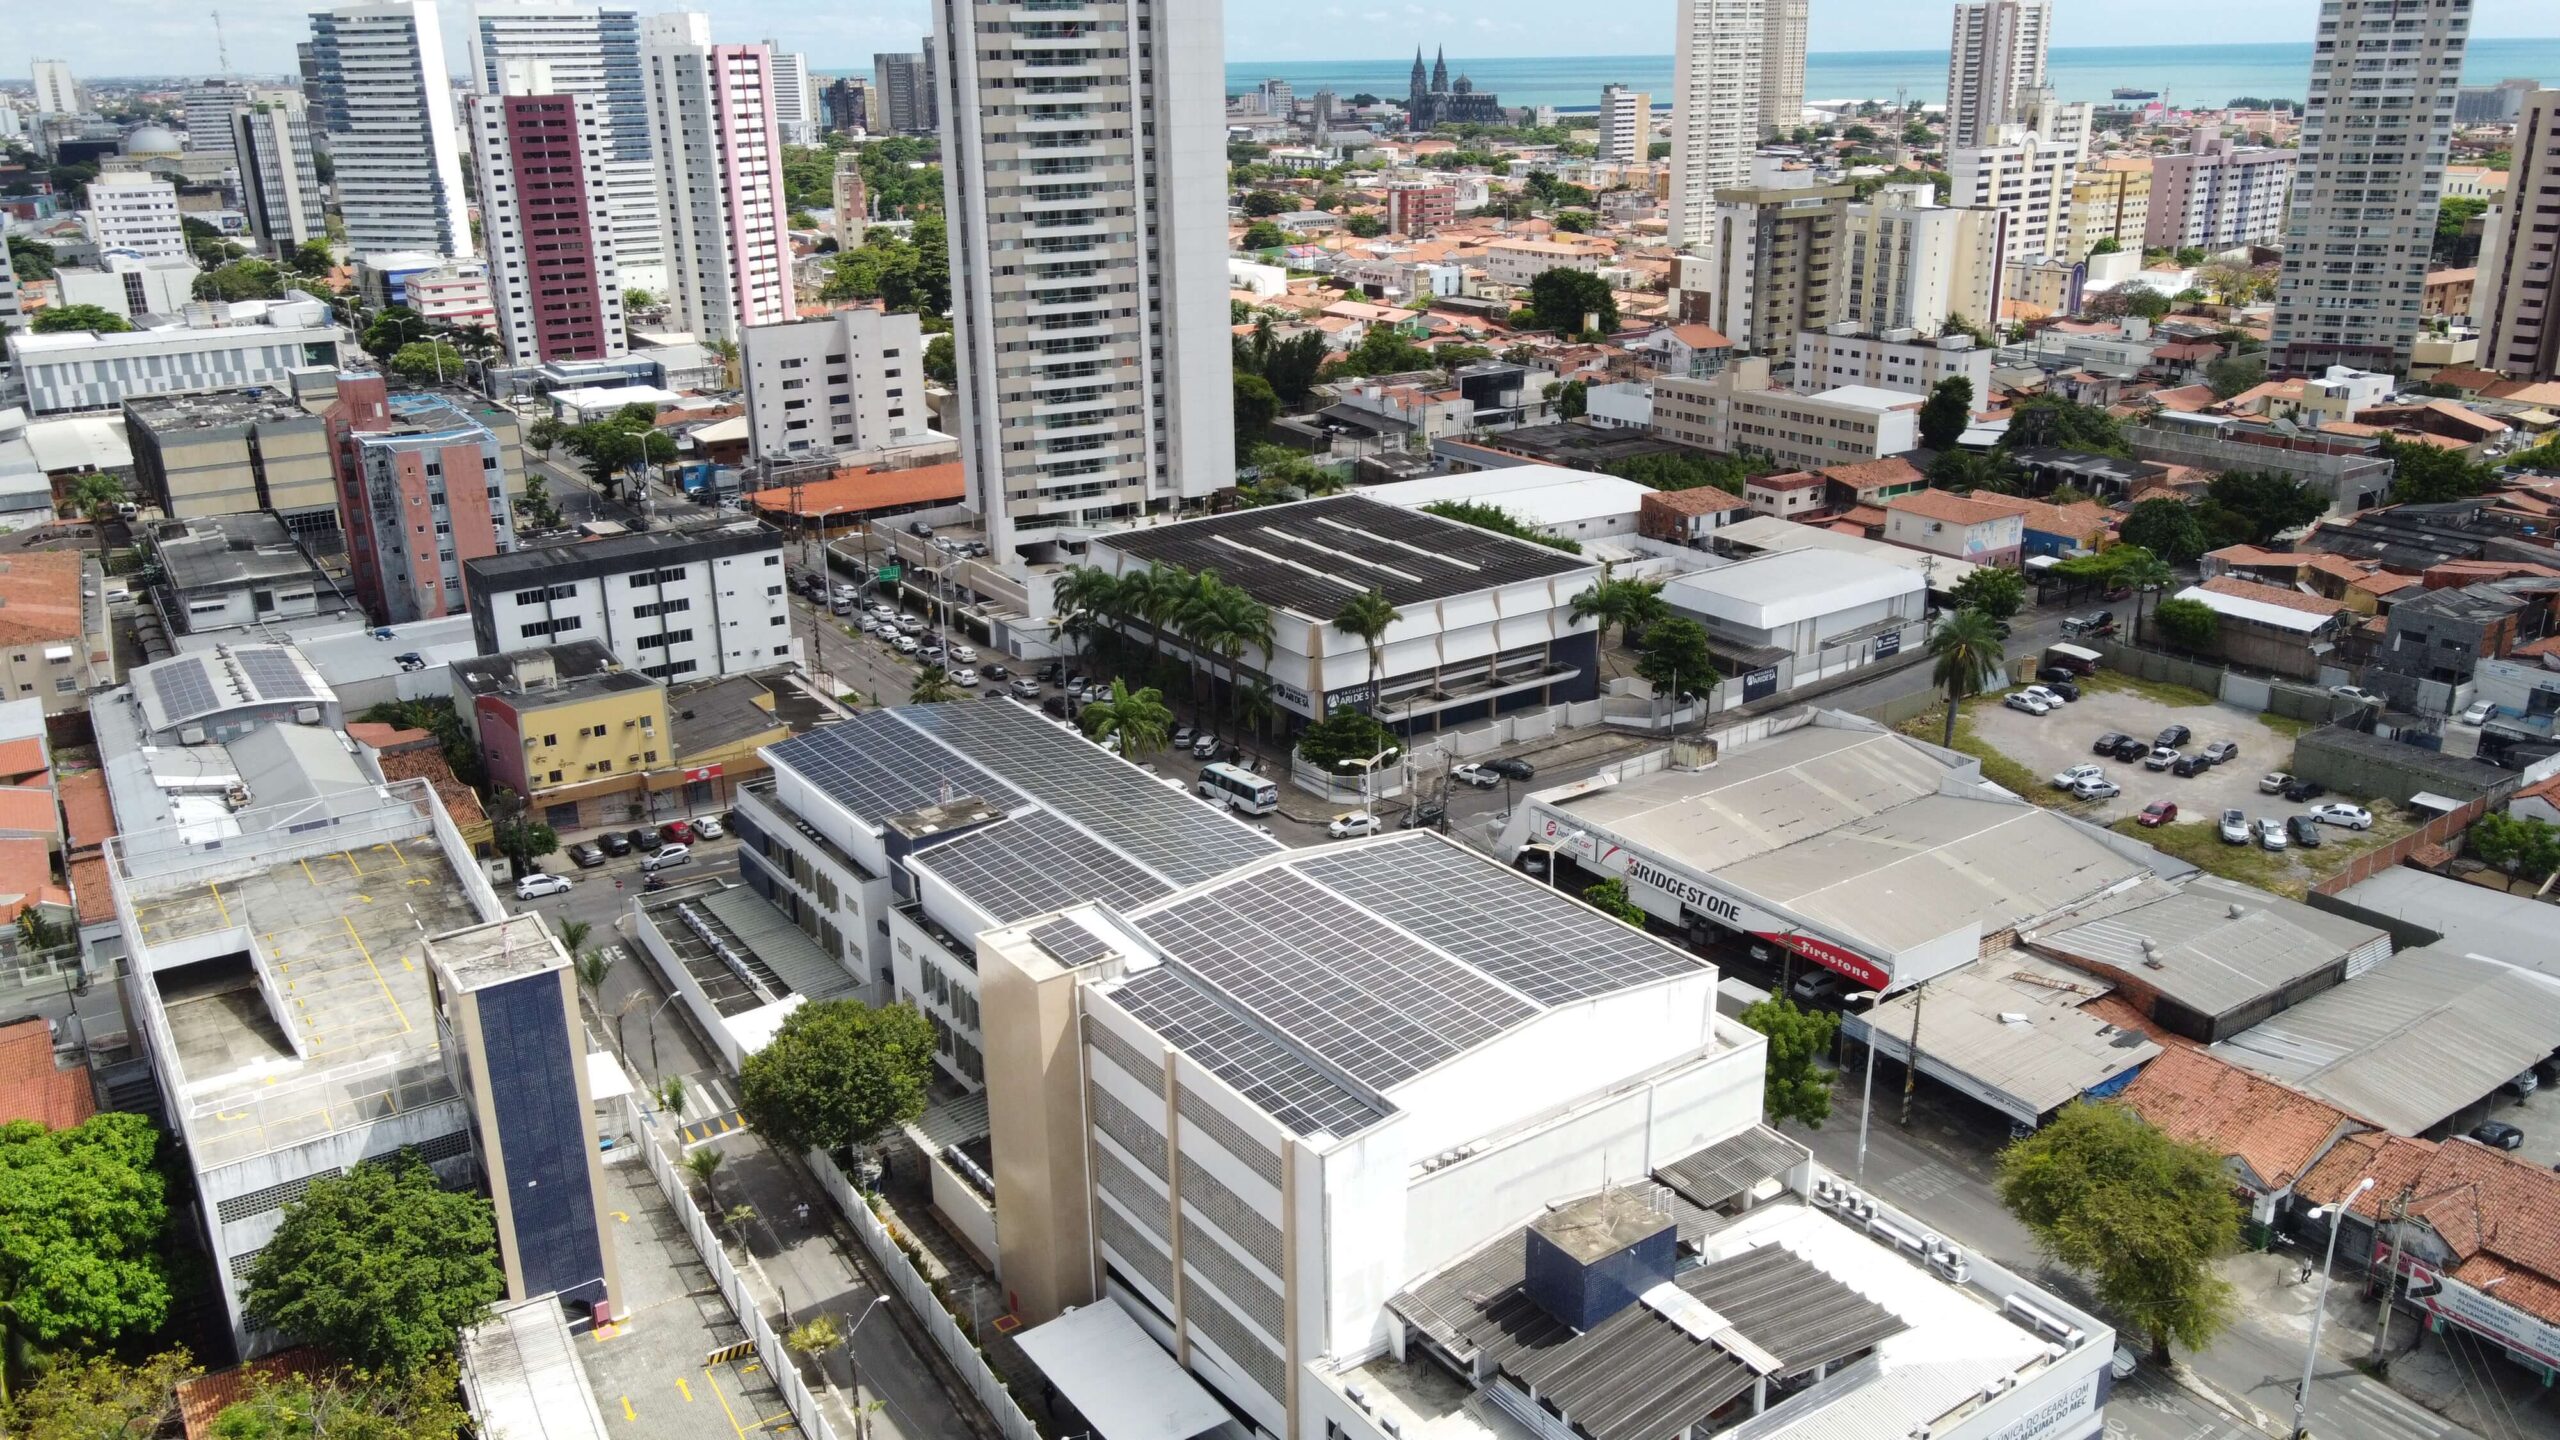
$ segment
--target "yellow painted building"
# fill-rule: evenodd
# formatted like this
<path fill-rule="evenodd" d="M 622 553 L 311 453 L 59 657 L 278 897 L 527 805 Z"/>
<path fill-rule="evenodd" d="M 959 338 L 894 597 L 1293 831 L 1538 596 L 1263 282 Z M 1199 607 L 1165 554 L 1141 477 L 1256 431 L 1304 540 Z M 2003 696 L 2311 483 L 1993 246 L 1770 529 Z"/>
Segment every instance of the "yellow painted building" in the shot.
<path fill-rule="evenodd" d="M 513 790 L 555 828 L 582 828 L 646 814 L 644 795 L 651 771 L 672 767 L 675 746 L 664 684 L 650 677 L 622 669 L 600 642 L 582 641 L 455 662 L 451 668 L 455 706 L 479 749 L 491 786 Z"/>
<path fill-rule="evenodd" d="M 2104 160 L 2075 178 L 2073 201 L 2076 258 L 2086 258 L 2102 240 L 2113 238 L 2124 251 L 2139 253 L 2143 247 L 2152 187 L 2152 169 L 2149 159 Z"/>

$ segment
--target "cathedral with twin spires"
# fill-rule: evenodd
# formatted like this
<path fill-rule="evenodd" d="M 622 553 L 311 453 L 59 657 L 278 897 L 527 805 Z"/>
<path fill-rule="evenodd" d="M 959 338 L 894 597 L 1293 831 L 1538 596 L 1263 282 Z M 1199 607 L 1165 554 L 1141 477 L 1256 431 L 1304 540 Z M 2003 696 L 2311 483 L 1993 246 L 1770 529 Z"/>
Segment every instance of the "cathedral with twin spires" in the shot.
<path fill-rule="evenodd" d="M 1492 93 L 1477 93 L 1470 79 L 1461 74 L 1452 86 L 1443 48 L 1428 73 L 1418 46 L 1406 102 L 1409 128 L 1418 131 L 1465 124 L 1507 125 L 1511 120 Z"/>

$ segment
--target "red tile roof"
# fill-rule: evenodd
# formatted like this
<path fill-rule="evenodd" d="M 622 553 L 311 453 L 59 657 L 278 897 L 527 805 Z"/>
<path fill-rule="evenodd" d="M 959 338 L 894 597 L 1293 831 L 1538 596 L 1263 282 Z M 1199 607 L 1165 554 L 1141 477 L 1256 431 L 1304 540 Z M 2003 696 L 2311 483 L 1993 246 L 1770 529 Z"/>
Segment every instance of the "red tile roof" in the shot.
<path fill-rule="evenodd" d="M 205 1440 L 223 1410 L 249 1397 L 253 1379 L 311 1374 L 327 1364 L 325 1355 L 315 1347 L 305 1346 L 277 1353 L 243 1366 L 179 1382 L 176 1393 L 187 1440 Z"/>
<path fill-rule="evenodd" d="M 2380 1140 L 2361 1135 L 2341 1144 L 2306 1177 L 2302 1193 L 2323 1204 L 2341 1199 L 2367 1174 L 2377 1182 L 2353 1202 L 2353 1211 L 2370 1219 L 2383 1215 L 2408 1195 L 2408 1214 L 2434 1230 L 2454 1256 L 2453 1278 L 2476 1288 L 2501 1280 L 2492 1298 L 2548 1321 L 2560 1321 L 2560 1174 L 2468 1140 L 2431 1141 L 2396 1137 Z"/>
<path fill-rule="evenodd" d="M 801 486 L 798 508 L 794 512 L 792 489 L 778 488 L 755 492 L 747 498 L 759 509 L 811 518 L 827 514 L 847 516 L 891 507 L 958 500 L 965 494 L 965 469 L 959 461 L 894 470 L 852 469 L 838 472 L 833 478 Z"/>
<path fill-rule="evenodd" d="M 0 644 L 31 644 L 64 640 L 79 641 L 83 634 L 81 594 L 84 556 L 76 551 L 20 551 L 0 560 Z"/>
<path fill-rule="evenodd" d="M 1897 497 L 1889 501 L 1885 507 L 1889 512 L 1898 511 L 1944 522 L 1970 526 L 1994 521 L 2011 515 L 2015 512 L 1982 500 L 1959 496 L 1944 491 L 1930 490 Z"/>
<path fill-rule="evenodd" d="M 0 787 L 0 832 L 51 837 L 59 837 L 61 822 L 53 790 L 43 786 Z"/>
<path fill-rule="evenodd" d="M 1643 504 L 1663 508 L 1680 515 L 1702 516 L 1750 508 L 1747 501 L 1736 495 L 1708 486 L 1698 486 L 1686 490 L 1657 492 L 1643 497 Z"/>
<path fill-rule="evenodd" d="M 2287 588 L 2255 583 L 2228 576 L 2206 580 L 2200 588 L 2213 593 L 2325 616 L 2334 615 L 2346 608 L 2341 602 Z"/>
<path fill-rule="evenodd" d="M 113 920 L 115 916 L 107 863 L 102 856 L 71 860 L 68 870 L 79 923 L 85 925 Z"/>
<path fill-rule="evenodd" d="M 2165 409 L 2181 413 L 2195 413 L 2203 411 L 2221 402 L 2208 385 L 2192 385 L 2154 391 L 2149 398 Z"/>
<path fill-rule="evenodd" d="M 350 723 L 345 727 L 347 735 L 379 751 L 399 751 L 434 743 L 434 737 L 429 731 L 380 723 L 359 721 Z"/>
<path fill-rule="evenodd" d="M 2122 1094 L 2122 1101 L 2163 1133 L 2240 1160 L 2266 1189 L 2283 1189 L 2305 1172 L 2343 1128 L 2361 1125 L 2344 1111 L 2194 1049 L 2169 1048 L 2149 1063 Z"/>
<path fill-rule="evenodd" d="M 67 1129 L 81 1124 L 96 1112 L 94 1095 L 85 1064 L 61 1070 L 55 1063 L 50 1027 L 42 1018 L 29 1018 L 0 1028 L 0 1125 L 30 1119 L 50 1129 Z"/>
<path fill-rule="evenodd" d="M 1876 460 L 1828 467 L 1820 472 L 1826 479 L 1860 490 L 1890 486 L 1905 486 L 1920 483 L 1925 480 L 1925 475 L 1907 459 L 1896 456 Z"/>
<path fill-rule="evenodd" d="M 0 742 L 0 778 L 15 780 L 43 773 L 49 767 L 45 746 L 41 737 L 25 736 Z"/>
<path fill-rule="evenodd" d="M 56 776 L 57 793 L 64 817 L 68 849 L 75 853 L 96 851 L 115 833 L 115 822 L 103 772 L 95 770 L 62 772 Z"/>
<path fill-rule="evenodd" d="M 1746 481 L 1746 487 L 1777 491 L 1793 490 L 1824 485 L 1825 481 L 1821 475 L 1813 472 L 1789 472 L 1781 474 L 1753 477 Z"/>

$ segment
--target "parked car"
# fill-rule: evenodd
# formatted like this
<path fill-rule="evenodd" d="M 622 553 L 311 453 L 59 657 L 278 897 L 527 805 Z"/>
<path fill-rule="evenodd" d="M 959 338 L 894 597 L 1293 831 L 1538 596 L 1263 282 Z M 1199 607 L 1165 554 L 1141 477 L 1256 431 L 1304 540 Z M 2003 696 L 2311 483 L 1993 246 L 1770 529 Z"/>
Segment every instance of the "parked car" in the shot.
<path fill-rule="evenodd" d="M 1484 767 L 1503 777 L 1524 783 L 1535 778 L 1536 770 L 1532 763 L 1524 759 L 1505 757 L 1483 762 Z"/>
<path fill-rule="evenodd" d="M 2124 762 L 2133 762 L 2145 759 L 2153 747 L 2136 737 L 2127 736 L 2120 739 L 2111 754 L 2111 758 Z"/>
<path fill-rule="evenodd" d="M 2006 696 L 2003 703 L 2006 707 L 2041 717 L 2049 714 L 2054 707 L 2042 697 L 2020 690 Z"/>
<path fill-rule="evenodd" d="M 2081 678 L 2080 674 L 2067 666 L 2059 665 L 2046 665 L 2037 672 L 2037 679 L 2051 685 L 2071 684 L 2076 686 Z"/>
<path fill-rule="evenodd" d="M 573 863 L 580 869 L 595 868 L 604 864 L 607 857 L 601 847 L 592 841 L 568 846 L 568 854 Z"/>
<path fill-rule="evenodd" d="M 2121 732 L 2109 731 L 2102 733 L 2091 747 L 2091 753 L 2101 756 L 2112 756 L 2121 745 L 2130 738 Z"/>
<path fill-rule="evenodd" d="M 643 861 L 643 869 L 652 873 L 689 863 L 691 859 L 691 846 L 683 843 L 670 843 L 660 847 Z"/>
<path fill-rule="evenodd" d="M 2181 754 L 2170 768 L 2170 773 L 2179 778 L 2191 778 L 2209 771 L 2213 764 L 2201 754 L 2189 755 Z"/>
<path fill-rule="evenodd" d="M 2052 693 L 2067 703 L 2076 703 L 2081 697 L 2081 690 L 2076 681 L 2071 679 L 2068 672 L 2056 668 L 2040 677 L 2040 687 Z"/>
<path fill-rule="evenodd" d="M 939 642 L 927 642 L 922 644 L 917 653 L 920 660 L 933 663 L 942 663 L 946 658 L 945 648 Z"/>
<path fill-rule="evenodd" d="M 1063 696 L 1049 696 L 1041 703 L 1044 712 L 1057 719 L 1063 720 L 1069 717 L 1069 701 Z"/>
<path fill-rule="evenodd" d="M 2071 787 L 2071 793 L 2078 800 L 2086 802 L 2115 798 L 2123 793 L 2120 785 L 2102 775 L 2084 780 Z"/>
<path fill-rule="evenodd" d="M 693 826 L 689 820 L 677 819 L 666 822 L 659 827 L 659 839 L 668 844 L 689 844 L 695 837 Z"/>
<path fill-rule="evenodd" d="M 2155 738 L 2155 746 L 2175 748 L 2189 743 L 2193 737 L 2189 727 L 2179 724 L 2173 724 L 2163 728 Z"/>
<path fill-rule="evenodd" d="M 1789 987 L 1790 996 L 1800 1005 L 1823 1005 L 1840 1003 L 1846 991 L 1841 978 L 1836 972 L 1818 966 L 1806 965 L 1796 975 Z"/>
<path fill-rule="evenodd" d="M 2201 753 L 2209 764 L 2220 765 L 2238 758 L 2240 749 L 2236 741 L 2224 739 L 2209 743 Z"/>
<path fill-rule="evenodd" d="M 1038 700 L 1041 695 L 1041 688 L 1038 682 L 1027 677 L 1018 677 L 1012 680 L 1008 688 L 1015 697 L 1028 700 Z"/>
<path fill-rule="evenodd" d="M 2290 802 L 2301 803 L 2316 799 L 2325 793 L 2325 787 L 2317 782 L 2294 776 L 2279 792 L 2282 798 Z"/>
<path fill-rule="evenodd" d="M 699 816 L 691 818 L 691 825 L 696 839 L 711 840 L 721 839 L 725 832 L 722 822 L 716 816 Z"/>
<path fill-rule="evenodd" d="M 2259 846 L 2268 851 L 2282 851 L 2288 848 L 2289 842 L 2285 825 L 2273 818 L 2262 817 L 2252 822 L 2252 832 Z"/>
<path fill-rule="evenodd" d="M 1193 726 L 1186 724 L 1176 724 L 1168 740 L 1170 747 L 1187 749 L 1195 737 L 1196 732 Z"/>
<path fill-rule="evenodd" d="M 1012 675 L 1008 668 L 1001 664 L 990 663 L 980 667 L 981 675 L 988 679 L 998 681 L 1005 681 L 1011 679 Z"/>
<path fill-rule="evenodd" d="M 910 615 L 899 615 L 893 620 L 896 627 L 903 635 L 914 636 L 922 635 L 929 627 L 921 617 Z"/>
<path fill-rule="evenodd" d="M 1355 810 L 1337 815 L 1327 825 L 1327 836 L 1337 839 L 1361 837 L 1377 833 L 1380 827 L 1378 819 L 1367 810 Z"/>
<path fill-rule="evenodd" d="M 2137 823 L 2146 828 L 2156 828 L 2175 822 L 2179 813 L 2179 808 L 2174 802 L 2156 801 L 2146 806 L 2137 817 Z"/>
<path fill-rule="evenodd" d="M 539 872 L 521 877 L 517 883 L 516 894 L 520 901 L 534 900 L 551 895 L 565 893 L 573 888 L 573 884 L 567 877 Z"/>
<path fill-rule="evenodd" d="M 597 838 L 596 842 L 608 856 L 619 857 L 630 854 L 633 848 L 632 844 L 627 835 L 621 832 L 607 832 Z"/>
<path fill-rule="evenodd" d="M 1450 772 L 1450 779 L 1480 789 L 1497 789 L 1503 781 L 1501 775 L 1485 765 L 1469 762 L 1456 765 Z"/>
<path fill-rule="evenodd" d="M 2104 778 L 2104 771 L 2094 764 L 2083 764 L 2071 767 L 2051 777 L 2050 783 L 2054 789 L 2070 790 L 2087 780 Z"/>
<path fill-rule="evenodd" d="M 2027 686 L 2022 692 L 2043 700 L 2052 708 L 2059 708 L 2070 701 L 2060 691 L 2042 684 Z"/>
<path fill-rule="evenodd" d="M 901 656 L 918 657 L 921 646 L 911 637 L 900 633 L 893 642 L 894 647 Z"/>
<path fill-rule="evenodd" d="M 2311 818 L 2321 823 L 2340 826 L 2361 831 L 2371 829 L 2373 818 L 2370 812 L 2362 807 L 2343 802 L 2331 802 L 2313 807 L 2305 813 Z"/>
<path fill-rule="evenodd" d="M 979 653 L 973 647 L 963 643 L 949 647 L 950 658 L 961 664 L 974 665 L 979 658 Z"/>
<path fill-rule="evenodd" d="M 1205 732 L 1195 737 L 1190 749 L 1194 758 L 1205 760 L 1214 758 L 1218 753 L 1220 746 L 1215 734 Z"/>
<path fill-rule="evenodd" d="M 1431 828 L 1443 824 L 1447 819 L 1447 807 L 1445 801 L 1434 799 L 1423 799 L 1410 808 L 1400 824 L 1400 828 L 1407 829 Z"/>
<path fill-rule="evenodd" d="M 955 685 L 963 687 L 974 687 L 980 679 L 977 671 L 970 667 L 963 666 L 949 672 L 948 679 Z"/>
<path fill-rule="evenodd" d="M 2460 719 L 2462 723 L 2476 727 L 2483 725 L 2497 713 L 2497 705 L 2488 701 L 2479 701 L 2466 708 L 2461 714 Z"/>
<path fill-rule="evenodd" d="M 2473 1128 L 2467 1138 L 2500 1150 L 2513 1151 L 2519 1148 L 2523 1142 L 2523 1133 L 2518 1127 L 2505 1122 L 2487 1121 Z"/>
<path fill-rule="evenodd" d="M 2333 696 L 2360 704 L 2378 706 L 2385 703 L 2383 697 L 2365 688 L 2353 685 L 2339 685 L 2330 687 L 2330 692 Z"/>
<path fill-rule="evenodd" d="M 2323 843 L 2320 826 L 2308 816 L 2298 814 L 2286 819 L 2286 829 L 2294 845 L 2303 848 L 2320 848 Z"/>
<path fill-rule="evenodd" d="M 2152 749 L 2144 761 L 2145 768 L 2154 772 L 2168 771 L 2183 758 L 2179 752 L 2165 746 L 2159 746 Z"/>
<path fill-rule="evenodd" d="M 2263 794 L 2281 794 L 2287 786 L 2294 782 L 2294 777 L 2284 772 L 2270 772 L 2262 777 L 2258 784 L 2258 791 Z"/>
<path fill-rule="evenodd" d="M 2218 819 L 2218 835 L 2223 842 L 2238 845 L 2247 845 L 2251 838 L 2249 821 L 2244 811 L 2233 808 L 2223 810 Z"/>
<path fill-rule="evenodd" d="M 647 828 L 633 828 L 623 833 L 626 846 L 631 851 L 645 852 L 653 848 L 659 843 L 655 835 Z"/>

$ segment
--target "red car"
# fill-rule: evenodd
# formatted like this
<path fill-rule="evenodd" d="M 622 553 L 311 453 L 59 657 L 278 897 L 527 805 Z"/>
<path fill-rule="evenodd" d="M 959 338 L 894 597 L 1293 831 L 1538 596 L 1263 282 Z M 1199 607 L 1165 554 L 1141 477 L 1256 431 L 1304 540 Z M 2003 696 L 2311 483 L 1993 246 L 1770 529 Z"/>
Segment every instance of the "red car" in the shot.
<path fill-rule="evenodd" d="M 689 821 L 679 819 L 667 822 L 660 827 L 660 835 L 663 842 L 673 844 L 691 844 L 696 837 Z"/>
<path fill-rule="evenodd" d="M 2138 824 L 2148 828 L 2155 828 L 2175 821 L 2179 812 L 2175 802 L 2161 801 L 2146 806 L 2138 817 Z"/>

